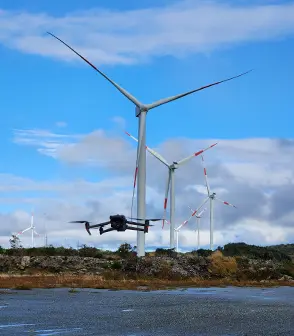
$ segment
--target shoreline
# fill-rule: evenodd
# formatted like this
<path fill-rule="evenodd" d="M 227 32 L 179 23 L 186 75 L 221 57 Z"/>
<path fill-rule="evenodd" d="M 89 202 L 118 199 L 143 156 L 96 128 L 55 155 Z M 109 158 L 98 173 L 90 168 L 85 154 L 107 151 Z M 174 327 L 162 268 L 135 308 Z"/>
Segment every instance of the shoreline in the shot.
<path fill-rule="evenodd" d="M 0 289 L 26 289 L 41 288 L 45 289 L 52 288 L 86 288 L 99 289 L 122 290 L 159 290 L 180 288 L 196 288 L 219 287 L 226 287 L 230 286 L 237 287 L 281 287 L 283 286 L 294 287 L 294 281 L 280 280 L 243 281 L 240 281 L 232 279 L 204 279 L 194 278 L 182 280 L 171 280 L 154 278 L 146 279 L 121 279 L 117 280 L 111 279 L 106 279 L 98 275 L 74 275 L 66 274 L 58 275 L 46 274 L 38 275 L 0 274 Z"/>

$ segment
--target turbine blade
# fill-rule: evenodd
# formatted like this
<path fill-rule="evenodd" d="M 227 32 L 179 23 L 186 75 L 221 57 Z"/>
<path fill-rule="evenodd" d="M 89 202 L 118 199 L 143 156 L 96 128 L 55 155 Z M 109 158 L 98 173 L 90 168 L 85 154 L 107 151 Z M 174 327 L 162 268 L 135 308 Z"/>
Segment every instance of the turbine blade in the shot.
<path fill-rule="evenodd" d="M 142 105 L 136 98 L 120 86 L 112 80 L 107 76 L 100 70 L 90 62 L 84 57 L 76 51 L 66 43 L 59 38 L 53 34 L 49 32 L 46 32 L 53 37 L 58 40 L 72 51 L 89 65 L 96 71 L 101 75 L 109 82 L 120 92 L 128 99 L 132 102 L 138 107 L 140 108 Z"/>
<path fill-rule="evenodd" d="M 31 229 L 31 227 L 30 227 L 28 228 L 27 228 L 24 230 L 17 233 L 16 235 L 20 235 L 27 231 Z"/>
<path fill-rule="evenodd" d="M 192 210 L 192 214 L 188 220 L 188 221 L 195 215 L 196 215 L 197 212 L 206 204 L 209 199 L 209 197 L 207 197 L 196 210 L 194 210 L 190 207 L 188 207 Z"/>
<path fill-rule="evenodd" d="M 198 213 L 198 215 L 196 215 L 197 218 L 201 218 L 199 217 L 208 209 L 204 208 L 203 210 Z M 194 210 L 189 206 L 188 206 L 193 214 L 195 211 L 195 215 L 196 213 L 199 209 L 198 207 L 198 210 Z"/>
<path fill-rule="evenodd" d="M 141 153 L 141 148 L 139 148 L 139 142 L 137 146 L 137 151 L 136 164 L 134 176 L 133 191 L 132 195 L 131 210 L 131 219 L 133 216 L 133 208 L 135 195 L 136 183 L 138 172 L 138 166 L 139 160 Z M 135 138 L 137 142 L 139 141 Z"/>
<path fill-rule="evenodd" d="M 187 224 L 189 220 L 185 220 L 179 227 L 174 230 L 178 231 L 186 224 Z"/>
<path fill-rule="evenodd" d="M 168 167 L 169 167 L 169 165 L 165 159 L 158 153 L 152 149 L 150 147 L 146 146 L 147 151 L 150 153 L 160 161 Z M 138 139 L 136 138 L 126 131 L 124 132 L 130 137 L 137 142 L 138 142 Z"/>
<path fill-rule="evenodd" d="M 134 175 L 133 189 L 132 196 L 131 211 L 131 217 L 132 219 L 133 209 L 135 195 L 136 183 L 136 182 L 138 170 L 138 161 L 137 159 L 136 164 Z"/>
<path fill-rule="evenodd" d="M 226 205 L 233 206 L 231 207 L 238 208 L 236 206 L 232 204 L 227 202 L 215 197 L 215 199 L 221 202 Z"/>
<path fill-rule="evenodd" d="M 200 218 L 203 213 L 208 209 L 204 208 L 196 217 Z"/>
<path fill-rule="evenodd" d="M 183 159 L 176 163 L 179 165 L 180 165 L 187 162 L 188 161 L 194 157 L 198 156 L 204 152 L 212 148 L 218 144 L 219 143 L 216 143 L 206 148 L 194 153 L 194 154 L 191 155 L 186 158 Z"/>
<path fill-rule="evenodd" d="M 162 228 L 163 230 L 164 226 L 166 216 L 166 212 L 168 197 L 169 190 L 170 186 L 171 178 L 171 170 L 169 169 L 167 182 L 166 186 L 165 195 L 164 204 L 164 208 L 163 223 Z"/>
<path fill-rule="evenodd" d="M 204 164 L 204 159 L 203 155 L 201 155 L 203 168 L 204 170 L 205 181 L 207 190 L 208 196 L 210 195 L 210 190 L 208 182 L 208 180 L 206 168 Z"/>
<path fill-rule="evenodd" d="M 147 110 L 149 110 L 151 109 L 170 102 L 181 98 L 191 94 L 205 89 L 211 87 L 225 82 L 230 81 L 237 78 L 242 76 L 252 71 L 254 69 L 252 69 L 248 71 L 230 78 L 225 79 L 205 86 L 203 86 L 194 90 L 190 91 L 174 96 L 173 96 L 159 100 L 151 104 L 146 105 Z"/>

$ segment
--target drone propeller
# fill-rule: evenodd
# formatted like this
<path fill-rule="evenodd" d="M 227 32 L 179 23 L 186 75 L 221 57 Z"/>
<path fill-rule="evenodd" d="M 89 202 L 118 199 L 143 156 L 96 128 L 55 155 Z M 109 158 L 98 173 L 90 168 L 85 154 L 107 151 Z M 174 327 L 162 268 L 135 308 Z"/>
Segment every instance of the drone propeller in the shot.
<path fill-rule="evenodd" d="M 85 228 L 89 235 L 91 235 L 91 233 L 89 229 L 90 229 L 90 222 L 88 221 L 83 221 L 80 220 L 76 221 L 71 221 L 68 223 L 78 223 L 85 224 Z"/>
<path fill-rule="evenodd" d="M 140 220 L 145 221 L 143 220 L 152 221 L 161 221 L 162 219 L 163 218 L 157 219 L 158 218 L 153 218 L 149 219 L 149 218 L 144 219 L 138 218 L 126 217 L 133 220 Z"/>
<path fill-rule="evenodd" d="M 85 221 L 79 220 L 75 221 L 71 221 L 68 223 L 83 223 L 81 224 L 86 223 L 92 223 L 88 221 L 83 220 Z"/>

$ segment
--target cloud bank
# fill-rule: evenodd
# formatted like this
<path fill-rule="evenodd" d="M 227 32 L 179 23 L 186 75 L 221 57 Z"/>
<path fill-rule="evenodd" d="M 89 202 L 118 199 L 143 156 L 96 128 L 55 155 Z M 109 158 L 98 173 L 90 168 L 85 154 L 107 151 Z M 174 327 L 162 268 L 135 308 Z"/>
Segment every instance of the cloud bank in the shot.
<path fill-rule="evenodd" d="M 57 134 L 47 130 L 14 130 L 14 141 L 18 144 L 67 165 L 81 167 L 89 166 L 97 168 L 97 182 L 90 182 L 82 179 L 71 181 L 38 181 L 6 174 L 0 174 L 1 192 L 11 196 L 5 197 L 7 203 L 29 203 L 35 206 L 37 231 L 43 232 L 47 227 L 49 239 L 52 243 L 65 243 L 75 245 L 78 241 L 104 247 L 113 248 L 126 240 L 136 245 L 136 232 L 131 232 L 106 234 L 98 237 L 88 237 L 84 229 L 67 223 L 71 219 L 86 219 L 103 222 L 111 214 L 117 213 L 130 214 L 133 175 L 136 153 L 136 143 L 122 133 L 115 136 L 106 130 L 99 129 L 89 134 Z M 205 160 L 211 190 L 216 192 L 218 197 L 237 206 L 237 210 L 217 202 L 215 209 L 215 245 L 221 245 L 231 241 L 243 241 L 254 244 L 262 245 L 291 242 L 294 237 L 294 197 L 292 192 L 294 185 L 294 141 L 290 139 L 241 139 L 239 140 L 220 140 L 218 145 L 206 153 Z M 189 206 L 196 208 L 205 197 L 204 177 L 200 159 L 195 158 L 178 169 L 175 176 L 176 194 L 176 220 L 179 226 L 190 214 Z M 167 168 L 147 152 L 147 216 L 162 216 L 164 193 L 167 174 Z M 219 139 L 194 140 L 190 138 L 170 139 L 160 144 L 154 149 L 170 162 L 181 159 Z M 2 214 L 1 223 L 8 223 L 0 229 L 0 244 L 7 245 L 9 235 L 29 225 L 29 213 L 22 210 L 19 204 L 18 211 Z M 160 222 L 146 237 L 146 246 L 168 246 L 169 242 L 168 226 L 162 232 Z M 180 247 L 190 249 L 196 247 L 196 223 L 193 219 L 180 233 Z M 209 242 L 209 211 L 205 212 L 201 221 L 201 242 L 206 247 Z M 24 197 L 25 192 L 36 193 L 36 197 Z M 30 244 L 30 237 L 23 237 L 25 243 Z"/>
<path fill-rule="evenodd" d="M 211 52 L 220 48 L 229 47 L 236 44 L 277 39 L 294 35 L 294 2 L 288 2 L 273 4 L 231 4 L 221 1 L 207 1 L 183 0 L 166 6 L 150 8 L 118 11 L 104 8 L 94 8 L 80 12 L 69 12 L 61 16 L 56 16 L 46 13 L 36 13 L 0 10 L 0 43 L 7 47 L 15 49 L 25 53 L 57 58 L 66 61 L 77 60 L 76 56 L 57 41 L 45 33 L 50 31 L 62 38 L 98 65 L 105 64 L 123 64 L 127 65 L 145 61 L 161 56 L 184 57 L 191 54 Z"/>

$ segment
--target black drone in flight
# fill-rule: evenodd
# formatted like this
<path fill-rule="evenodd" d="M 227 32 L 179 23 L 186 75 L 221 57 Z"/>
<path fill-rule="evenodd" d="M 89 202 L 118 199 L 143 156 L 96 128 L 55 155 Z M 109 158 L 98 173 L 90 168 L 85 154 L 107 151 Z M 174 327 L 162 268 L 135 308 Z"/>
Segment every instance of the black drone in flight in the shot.
<path fill-rule="evenodd" d="M 90 225 L 91 222 L 83 220 L 72 221 L 69 223 L 83 223 L 85 224 L 85 228 L 89 235 L 91 235 L 90 229 L 93 228 L 99 228 L 100 235 L 107 232 L 114 231 L 116 231 L 115 230 L 120 232 L 128 230 L 141 231 L 148 234 L 148 230 L 149 226 L 154 226 L 149 224 L 150 221 L 159 221 L 163 219 L 145 219 L 145 223 L 144 224 L 135 222 L 130 220 L 128 220 L 126 216 L 117 214 L 118 215 L 112 215 L 109 217 L 109 221 L 97 224 Z M 104 229 L 104 226 L 109 225 L 109 223 L 111 227 L 107 229 Z M 132 219 L 137 220 L 144 221 L 143 219 L 133 218 L 129 218 Z M 144 227 L 143 228 L 135 227 L 131 225 L 140 226 Z"/>

